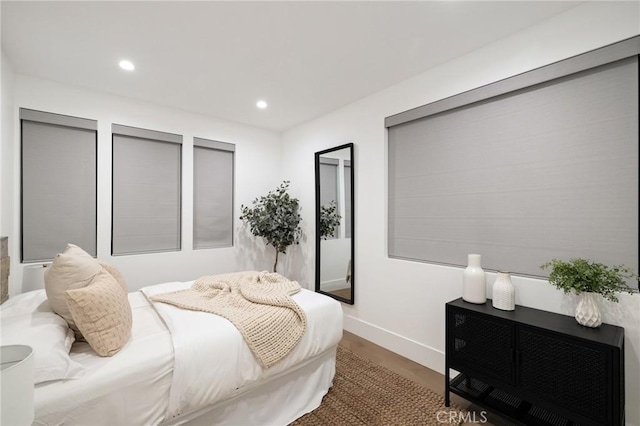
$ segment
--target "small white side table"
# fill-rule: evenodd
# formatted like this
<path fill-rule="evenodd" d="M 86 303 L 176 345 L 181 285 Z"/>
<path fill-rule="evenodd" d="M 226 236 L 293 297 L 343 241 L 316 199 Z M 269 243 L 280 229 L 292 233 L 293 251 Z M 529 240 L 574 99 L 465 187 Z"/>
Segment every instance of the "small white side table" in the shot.
<path fill-rule="evenodd" d="M 21 345 L 0 346 L 0 424 L 10 426 L 18 426 L 31 425 L 34 419 L 34 357 L 32 347 Z"/>

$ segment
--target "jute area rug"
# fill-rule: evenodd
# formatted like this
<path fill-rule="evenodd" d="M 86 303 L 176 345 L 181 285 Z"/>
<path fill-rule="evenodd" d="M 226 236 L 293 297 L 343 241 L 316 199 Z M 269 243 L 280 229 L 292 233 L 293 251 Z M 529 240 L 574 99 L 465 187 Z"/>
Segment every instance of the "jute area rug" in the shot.
<path fill-rule="evenodd" d="M 379 365 L 373 363 L 339 346 L 337 353 L 336 372 L 332 387 L 322 401 L 320 407 L 295 421 L 291 426 L 318 426 L 322 425 L 341 426 L 372 426 L 376 425 L 393 426 L 428 426 L 459 425 L 464 417 L 458 407 L 453 404 L 449 407 L 444 407 L 444 397 Z"/>

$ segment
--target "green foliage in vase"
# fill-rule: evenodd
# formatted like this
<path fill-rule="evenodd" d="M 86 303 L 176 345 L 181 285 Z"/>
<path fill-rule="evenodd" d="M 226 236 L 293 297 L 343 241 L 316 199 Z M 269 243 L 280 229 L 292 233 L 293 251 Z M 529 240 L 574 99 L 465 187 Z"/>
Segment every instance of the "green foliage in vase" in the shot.
<path fill-rule="evenodd" d="M 638 280 L 638 276 L 628 267 L 621 265 L 610 266 L 579 258 L 574 258 L 567 262 L 555 259 L 542 265 L 542 269 L 552 268 L 549 277 L 549 283 L 562 290 L 567 294 L 571 292 L 578 294 L 585 292 L 590 292 L 597 293 L 609 300 L 615 302 L 620 301 L 615 293 L 622 292 L 627 292 L 632 295 L 633 291 L 627 284 L 628 279 Z"/>
<path fill-rule="evenodd" d="M 336 228 L 339 226 L 341 218 L 337 211 L 337 206 L 334 200 L 331 200 L 328 205 L 321 206 L 320 211 L 320 238 L 325 240 L 334 235 Z"/>
<path fill-rule="evenodd" d="M 272 272 L 276 272 L 279 252 L 285 254 L 288 246 L 298 243 L 301 232 L 299 224 L 301 220 L 299 212 L 299 200 L 290 196 L 287 192 L 290 181 L 283 181 L 277 189 L 253 201 L 253 208 L 241 204 L 241 214 L 240 219 L 249 224 L 251 233 L 256 236 L 261 237 L 266 241 L 267 245 L 272 245 L 276 250 L 276 255 Z"/>

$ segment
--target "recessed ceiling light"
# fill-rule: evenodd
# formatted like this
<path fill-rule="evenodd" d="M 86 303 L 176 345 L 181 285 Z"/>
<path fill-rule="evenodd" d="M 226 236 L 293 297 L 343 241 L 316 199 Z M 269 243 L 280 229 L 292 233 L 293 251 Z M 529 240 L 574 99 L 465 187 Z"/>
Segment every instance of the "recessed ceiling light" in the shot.
<path fill-rule="evenodd" d="M 258 100 L 256 104 L 257 108 L 262 109 L 268 108 L 267 107 L 268 105 L 266 101 L 262 100 Z"/>
<path fill-rule="evenodd" d="M 119 63 L 119 65 L 122 69 L 127 71 L 131 71 L 135 70 L 135 66 L 134 65 L 131 61 L 127 60 L 121 60 Z"/>

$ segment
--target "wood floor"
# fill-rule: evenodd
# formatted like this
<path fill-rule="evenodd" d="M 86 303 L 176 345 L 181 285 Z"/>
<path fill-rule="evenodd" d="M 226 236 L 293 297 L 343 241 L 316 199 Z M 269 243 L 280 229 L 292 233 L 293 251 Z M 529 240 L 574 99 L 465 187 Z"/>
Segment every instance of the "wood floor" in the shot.
<path fill-rule="evenodd" d="M 339 297 L 341 297 L 347 299 L 351 299 L 352 295 L 352 293 L 351 288 L 344 288 L 346 289 L 341 289 L 330 291 L 327 293 L 331 293 Z"/>
<path fill-rule="evenodd" d="M 396 373 L 432 390 L 440 395 L 444 395 L 444 375 L 432 370 L 373 343 L 346 331 L 345 330 L 340 345 L 366 359 L 383 366 Z M 467 409 L 471 412 L 475 412 L 476 423 L 465 423 L 465 425 L 475 425 L 480 424 L 496 426 L 507 426 L 509 423 L 485 411 L 485 417 L 489 420 L 481 424 L 482 414 L 481 416 L 482 409 L 472 405 L 467 401 L 451 393 L 451 400 L 460 406 Z"/>

